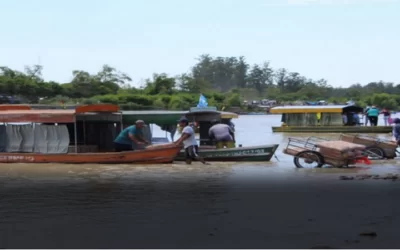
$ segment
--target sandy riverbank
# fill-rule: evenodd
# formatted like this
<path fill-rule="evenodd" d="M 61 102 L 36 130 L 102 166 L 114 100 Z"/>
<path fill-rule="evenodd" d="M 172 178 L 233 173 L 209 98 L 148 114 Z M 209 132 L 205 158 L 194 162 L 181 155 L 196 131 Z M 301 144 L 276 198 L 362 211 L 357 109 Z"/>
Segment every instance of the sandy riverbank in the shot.
<path fill-rule="evenodd" d="M 249 166 L 245 165 L 220 164 L 206 167 L 198 164 L 188 167 L 178 164 L 168 168 L 163 167 L 97 166 L 71 166 L 33 168 L 25 166 L 0 167 L 1 200 L 0 247 L 5 248 L 292 248 L 330 247 L 339 248 L 392 248 L 400 246 L 400 240 L 395 227 L 400 221 L 399 205 L 400 181 L 375 180 L 351 181 L 338 180 L 343 170 L 295 170 L 291 168 L 277 168 L 270 164 Z M 348 176 L 363 173 L 383 172 L 376 167 L 345 170 Z M 359 236 L 361 232 L 376 232 L 377 237 Z M 387 172 L 397 173 L 400 169 L 394 165 Z"/>

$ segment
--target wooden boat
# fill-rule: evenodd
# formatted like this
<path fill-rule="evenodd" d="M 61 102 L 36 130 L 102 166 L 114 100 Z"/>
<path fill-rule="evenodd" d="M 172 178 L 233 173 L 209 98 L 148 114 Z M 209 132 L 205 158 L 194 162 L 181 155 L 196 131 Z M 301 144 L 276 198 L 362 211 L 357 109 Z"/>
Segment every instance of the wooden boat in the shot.
<path fill-rule="evenodd" d="M 142 164 L 171 163 L 182 148 L 171 143 L 164 145 L 150 146 L 142 150 L 122 152 L 113 152 L 113 140 L 122 128 L 122 116 L 118 106 L 105 104 L 79 106 L 74 109 L 62 110 L 32 110 L 28 105 L 0 105 L 0 125 L 1 146 L 0 144 L 0 163 L 84 163 L 106 163 L 110 164 L 127 163 Z M 24 125 L 16 125 L 10 123 L 29 123 Z"/>
<path fill-rule="evenodd" d="M 123 111 L 123 117 L 124 123 L 131 124 L 140 119 L 144 120 L 147 124 L 151 124 L 150 129 L 154 123 L 166 131 L 166 137 L 153 137 L 151 131 L 148 131 L 147 139 L 152 141 L 153 144 L 166 143 L 173 140 L 177 129 L 177 121 L 183 116 L 185 116 L 193 121 L 199 122 L 200 150 L 199 154 L 204 157 L 208 161 L 270 161 L 278 146 L 278 144 L 274 144 L 249 147 L 240 147 L 228 149 L 217 149 L 209 139 L 208 136 L 208 130 L 211 126 L 210 121 L 213 119 L 221 119 L 222 122 L 228 124 L 232 119 L 239 118 L 236 113 L 217 111 L 215 107 L 210 107 L 206 108 L 193 108 L 189 111 Z M 184 161 L 184 151 L 182 150 L 178 155 L 175 160 L 180 161 Z M 170 139 L 168 138 L 167 133 L 171 134 Z"/>
<path fill-rule="evenodd" d="M 213 147 L 208 148 L 200 145 L 199 155 L 207 161 L 228 161 L 239 162 L 237 161 L 261 162 L 270 161 L 279 145 L 277 144 L 272 144 L 270 145 L 266 145 L 250 147 L 240 147 L 228 149 L 217 149 Z M 177 155 L 176 161 L 185 161 L 185 154 L 183 150 Z"/>
<path fill-rule="evenodd" d="M 392 127 L 386 126 L 378 126 L 374 127 L 364 126 L 355 126 L 357 127 L 349 126 L 293 126 L 282 126 L 280 127 L 272 127 L 272 131 L 276 133 L 346 133 L 379 134 L 389 133 L 392 131 Z"/>
<path fill-rule="evenodd" d="M 353 114 L 355 113 L 359 114 L 363 112 L 363 108 L 353 105 L 328 105 L 326 106 L 318 105 L 316 106 L 282 106 L 271 108 L 270 111 L 273 114 L 282 114 L 282 126 L 278 127 L 272 127 L 272 132 L 303 133 L 388 133 L 392 131 L 392 126 L 358 126 L 361 124 L 353 124 Z M 343 113 L 346 113 L 348 118 L 348 124 L 344 125 L 343 122 Z"/>
<path fill-rule="evenodd" d="M 211 121 L 215 119 L 220 120 L 222 123 L 229 124 L 231 120 L 238 117 L 238 115 L 234 113 L 217 111 L 215 107 L 208 107 L 206 108 L 193 108 L 187 113 L 185 115 L 190 121 L 196 121 L 199 125 L 199 139 L 200 143 L 199 148 L 199 152 L 200 156 L 204 157 L 206 161 L 270 161 L 279 145 L 280 144 L 273 144 L 257 146 L 229 148 L 221 149 L 216 148 L 213 141 L 209 139 L 208 130 L 212 126 Z M 176 159 L 177 161 L 184 160 L 185 156 L 184 151 L 181 151 Z"/>

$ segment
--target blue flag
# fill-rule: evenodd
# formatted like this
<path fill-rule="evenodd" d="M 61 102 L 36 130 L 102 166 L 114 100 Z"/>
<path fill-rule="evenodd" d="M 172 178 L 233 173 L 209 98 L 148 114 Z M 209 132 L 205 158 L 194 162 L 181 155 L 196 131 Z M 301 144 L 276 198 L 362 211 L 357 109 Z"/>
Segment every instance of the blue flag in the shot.
<path fill-rule="evenodd" d="M 199 101 L 197 107 L 207 107 L 208 105 L 208 103 L 206 97 L 205 97 L 201 94 L 200 93 Z"/>

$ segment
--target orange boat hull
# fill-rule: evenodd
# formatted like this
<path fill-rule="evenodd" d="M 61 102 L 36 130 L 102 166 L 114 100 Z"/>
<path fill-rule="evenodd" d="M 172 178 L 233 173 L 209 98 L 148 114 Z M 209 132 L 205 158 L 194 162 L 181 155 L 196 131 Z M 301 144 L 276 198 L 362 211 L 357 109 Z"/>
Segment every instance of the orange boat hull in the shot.
<path fill-rule="evenodd" d="M 87 163 L 96 163 L 119 164 L 123 163 L 130 164 L 147 164 L 168 163 L 172 163 L 182 148 L 173 144 L 168 144 L 148 148 L 143 150 L 120 152 L 79 153 L 57 154 L 48 154 L 26 153 L 0 153 L 0 163 L 78 163 L 82 164 Z"/>

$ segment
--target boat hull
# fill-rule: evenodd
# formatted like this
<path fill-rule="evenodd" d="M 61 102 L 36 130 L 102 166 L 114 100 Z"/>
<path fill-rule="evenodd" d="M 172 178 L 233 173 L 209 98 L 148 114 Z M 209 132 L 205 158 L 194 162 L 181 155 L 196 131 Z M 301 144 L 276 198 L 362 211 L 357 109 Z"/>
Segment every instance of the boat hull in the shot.
<path fill-rule="evenodd" d="M 279 145 L 277 144 L 273 144 L 271 145 L 266 145 L 251 147 L 241 147 L 230 149 L 200 149 L 198 154 L 202 157 L 207 161 L 224 161 L 237 162 L 244 161 L 263 162 L 267 162 L 271 159 Z M 177 156 L 176 161 L 185 161 L 185 153 L 183 149 Z"/>
<path fill-rule="evenodd" d="M 393 127 L 389 126 L 378 126 L 374 127 L 370 126 L 289 126 L 283 126 L 281 127 L 272 127 L 273 132 L 296 133 L 372 133 L 376 134 L 381 133 L 388 133 L 392 132 Z"/>
<path fill-rule="evenodd" d="M 0 153 L 0 163 L 58 163 L 83 164 L 87 163 L 98 164 L 147 164 L 168 163 L 172 163 L 177 155 L 181 150 L 181 146 L 169 145 L 158 145 L 160 146 L 151 147 L 147 149 L 134 151 L 118 152 L 84 153 L 51 154 L 23 153 Z"/>

